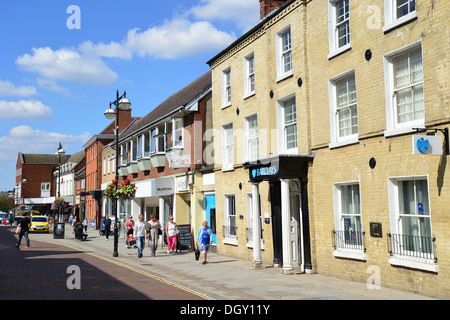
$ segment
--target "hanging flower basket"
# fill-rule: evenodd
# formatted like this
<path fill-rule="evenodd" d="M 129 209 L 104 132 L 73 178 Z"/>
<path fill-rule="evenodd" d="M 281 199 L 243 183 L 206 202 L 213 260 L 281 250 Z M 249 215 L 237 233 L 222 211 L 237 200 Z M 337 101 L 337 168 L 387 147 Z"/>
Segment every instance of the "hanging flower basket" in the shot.
<path fill-rule="evenodd" d="M 64 198 L 60 197 L 58 198 L 56 198 L 54 202 L 53 202 L 51 206 L 51 210 L 58 210 L 62 208 L 63 208 L 65 203 Z"/>
<path fill-rule="evenodd" d="M 123 184 L 118 185 L 117 190 L 115 185 L 116 181 L 114 180 L 106 187 L 105 192 L 106 196 L 111 199 L 119 199 L 124 200 L 129 199 L 134 197 L 136 192 L 137 187 L 127 179 Z"/>

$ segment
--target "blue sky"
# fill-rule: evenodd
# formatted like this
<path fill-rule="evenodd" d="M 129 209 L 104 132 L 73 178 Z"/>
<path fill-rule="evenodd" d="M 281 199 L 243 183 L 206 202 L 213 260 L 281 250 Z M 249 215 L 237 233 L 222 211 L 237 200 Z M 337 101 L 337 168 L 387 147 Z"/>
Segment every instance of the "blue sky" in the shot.
<path fill-rule="evenodd" d="M 171 1 L 139 0 L 120 1 L 116 0 L 57 0 L 17 0 L 0 2 L 0 34 L 3 45 L 0 51 L 0 191 L 12 190 L 15 183 L 15 170 L 18 151 L 29 153 L 55 153 L 60 141 L 68 155 L 82 150 L 82 145 L 93 135 L 104 129 L 110 123 L 103 115 L 118 88 L 121 94 L 125 89 L 132 104 L 132 116 L 144 116 L 165 99 L 210 69 L 205 62 L 224 49 L 233 41 L 259 22 L 259 0 L 175 0 Z M 79 20 L 72 20 L 78 17 L 74 11 L 66 11 L 72 4 L 79 8 Z M 68 29 L 67 20 L 72 23 L 79 21 L 80 29 Z"/>

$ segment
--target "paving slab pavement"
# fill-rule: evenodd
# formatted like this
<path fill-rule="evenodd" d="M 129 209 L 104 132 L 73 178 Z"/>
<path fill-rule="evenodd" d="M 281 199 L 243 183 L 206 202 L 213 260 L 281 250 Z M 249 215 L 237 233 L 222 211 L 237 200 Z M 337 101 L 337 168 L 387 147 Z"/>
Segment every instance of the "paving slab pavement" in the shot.
<path fill-rule="evenodd" d="M 150 257 L 150 248 L 146 245 L 143 258 L 137 259 L 137 249 L 127 249 L 125 245 L 125 239 L 120 238 L 118 248 L 119 257 L 113 258 L 113 235 L 108 241 L 95 230 L 88 230 L 88 241 L 80 241 L 75 239 L 70 227 L 66 224 L 64 239 L 53 239 L 53 234 L 30 234 L 31 246 L 37 241 L 74 248 L 103 259 L 108 262 L 127 266 L 138 272 L 145 272 L 154 276 L 162 281 L 168 281 L 199 293 L 210 299 L 223 300 L 386 300 L 432 300 L 433 298 L 408 292 L 383 287 L 379 289 L 369 289 L 366 284 L 317 274 L 302 274 L 286 275 L 280 274 L 280 269 L 271 267 L 255 270 L 250 268 L 251 262 L 233 257 L 225 256 L 210 252 L 208 256 L 208 265 L 202 265 L 200 261 L 196 261 L 193 252 L 184 251 L 174 255 L 165 253 L 166 248 L 159 248 L 155 257 Z"/>

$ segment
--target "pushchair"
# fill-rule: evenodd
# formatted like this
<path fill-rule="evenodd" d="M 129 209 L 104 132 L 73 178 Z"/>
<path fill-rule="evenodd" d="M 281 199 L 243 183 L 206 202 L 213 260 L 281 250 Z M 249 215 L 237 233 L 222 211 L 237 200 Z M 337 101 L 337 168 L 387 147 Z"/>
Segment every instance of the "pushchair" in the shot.
<path fill-rule="evenodd" d="M 133 248 L 137 248 L 137 244 L 136 239 L 131 233 L 128 237 L 128 244 L 127 246 L 128 250 L 129 248 L 130 250 L 133 245 Z"/>
<path fill-rule="evenodd" d="M 100 236 L 105 236 L 105 229 L 103 224 L 104 220 L 102 219 L 100 224 L 99 233 Z"/>

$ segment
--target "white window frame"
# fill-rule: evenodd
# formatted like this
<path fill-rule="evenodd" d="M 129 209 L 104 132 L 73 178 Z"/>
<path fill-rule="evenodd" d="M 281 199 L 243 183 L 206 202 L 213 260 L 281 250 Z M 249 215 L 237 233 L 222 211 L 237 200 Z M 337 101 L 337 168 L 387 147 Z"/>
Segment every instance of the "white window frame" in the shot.
<path fill-rule="evenodd" d="M 361 189 L 360 181 L 348 181 L 344 182 L 333 183 L 334 203 L 334 216 L 335 230 L 339 232 L 345 231 L 345 227 L 344 216 L 355 217 L 359 217 L 360 221 L 359 230 L 353 230 L 357 232 L 363 232 L 363 219 L 362 212 Z M 364 253 L 364 239 L 361 233 L 361 239 L 362 243 L 360 245 L 353 248 L 338 248 L 332 253 L 336 257 L 348 258 L 366 261 L 368 256 Z M 358 209 L 353 202 L 353 212 L 349 212 L 343 213 L 343 188 L 351 187 L 358 185 L 358 194 L 354 195 L 354 188 L 351 188 L 352 196 L 352 201 L 354 201 L 356 195 L 359 200 L 359 205 Z"/>
<path fill-rule="evenodd" d="M 237 230 L 237 224 L 236 203 L 236 199 L 235 194 L 224 194 L 224 238 L 223 243 L 226 244 L 238 245 Z M 235 229 L 234 231 L 235 235 L 231 234 L 231 222 L 233 216 L 234 218 Z M 230 209 L 230 202 L 232 197 L 234 199 L 233 202 L 234 207 Z"/>
<path fill-rule="evenodd" d="M 385 23 L 383 28 L 383 32 L 388 32 L 395 28 L 408 22 L 412 21 L 418 17 L 417 10 L 417 4 L 416 2 L 415 10 L 397 19 L 397 0 L 384 0 L 384 19 Z"/>
<path fill-rule="evenodd" d="M 42 184 L 41 182 L 41 197 L 50 197 L 50 188 L 51 184 L 47 182 L 43 182 Z M 21 188 L 18 189 L 21 190 Z"/>
<path fill-rule="evenodd" d="M 291 94 L 286 96 L 276 101 L 277 110 L 278 140 L 278 154 L 298 154 L 298 128 L 297 115 L 296 117 L 295 122 L 297 137 L 296 142 L 296 146 L 292 148 L 287 149 L 286 133 L 285 114 L 285 103 L 294 100 L 296 111 L 296 115 L 297 113 L 297 105 L 295 92 Z M 288 125 L 295 125 L 292 123 Z"/>
<path fill-rule="evenodd" d="M 251 52 L 251 53 L 244 57 L 244 99 L 245 99 L 251 96 L 255 95 L 255 57 L 254 52 Z"/>
<path fill-rule="evenodd" d="M 137 136 L 136 140 L 137 144 L 136 153 L 136 157 L 137 159 L 141 159 L 143 156 L 143 154 L 144 138 L 143 134 L 141 134 Z"/>
<path fill-rule="evenodd" d="M 278 82 L 284 79 L 293 75 L 293 69 L 292 36 L 292 30 L 291 25 L 287 25 L 276 34 L 276 53 L 277 73 L 277 77 L 276 81 Z M 283 44 L 283 36 L 289 32 L 290 45 L 288 49 L 284 51 Z M 290 70 L 285 71 L 286 61 L 286 57 L 290 57 Z"/>
<path fill-rule="evenodd" d="M 130 146 L 129 148 L 130 152 L 130 162 L 136 162 L 137 160 L 137 138 L 132 138 L 134 139 L 129 140 Z"/>
<path fill-rule="evenodd" d="M 142 133 L 143 144 L 142 147 L 142 157 L 147 158 L 150 156 L 150 142 L 151 140 L 150 131 L 146 131 Z"/>
<path fill-rule="evenodd" d="M 394 93 L 394 70 L 393 59 L 398 56 L 407 52 L 411 51 L 420 47 L 422 51 L 422 67 L 423 65 L 423 49 L 422 42 L 421 40 L 389 53 L 384 56 L 384 67 L 385 89 L 386 111 L 386 129 L 384 133 L 385 137 L 414 132 L 416 131 L 411 128 L 425 127 L 425 118 L 417 119 L 412 121 L 399 124 L 397 120 L 397 112 L 396 97 Z M 425 89 L 424 80 L 421 81 L 424 87 L 423 98 L 425 102 Z M 426 113 L 425 105 L 424 101 L 424 113 Z"/>
<path fill-rule="evenodd" d="M 222 161 L 223 161 L 222 165 L 222 169 L 223 171 L 234 170 L 234 132 L 233 123 L 229 123 L 222 126 Z M 230 134 L 230 129 L 231 131 L 232 139 L 232 143 L 228 143 L 228 134 Z M 231 159 L 228 158 L 228 150 L 230 149 L 232 150 L 231 155 Z"/>
<path fill-rule="evenodd" d="M 183 118 L 176 118 L 172 119 L 173 124 L 172 125 L 172 148 L 183 148 L 184 144 L 184 137 L 183 122 Z M 181 139 L 177 138 L 181 137 Z"/>
<path fill-rule="evenodd" d="M 411 217 L 423 217 L 421 218 L 429 217 L 430 233 L 432 236 L 432 229 L 431 215 L 432 209 L 431 209 L 429 176 L 427 175 L 420 176 L 390 177 L 388 179 L 389 209 L 390 213 L 390 229 L 392 234 L 402 234 L 400 207 L 400 193 L 399 182 L 402 181 L 426 180 L 427 184 L 428 205 L 429 215 L 407 215 Z M 389 261 L 392 265 L 401 266 L 434 272 L 438 272 L 438 266 L 434 260 L 434 250 L 431 259 L 393 254 Z"/>
<path fill-rule="evenodd" d="M 258 118 L 256 113 L 254 113 L 244 118 L 244 139 L 245 143 L 244 148 L 244 157 L 245 161 L 256 161 L 259 157 L 259 139 L 258 122 Z M 256 137 L 252 136 L 250 136 L 250 121 L 254 121 L 252 120 L 256 120 Z M 256 153 L 255 155 L 249 154 L 251 153 L 250 142 L 252 141 L 256 141 Z"/>
<path fill-rule="evenodd" d="M 339 26 L 347 23 L 350 24 L 350 13 L 348 18 L 341 22 L 337 23 L 337 4 L 341 1 L 345 0 L 329 0 L 328 5 L 328 22 L 329 28 L 328 26 L 329 32 L 328 31 L 329 39 L 329 53 L 327 58 L 330 59 L 352 48 L 350 30 L 348 36 L 350 39 L 347 44 L 343 45 L 344 46 L 339 46 L 339 41 L 338 28 Z"/>
<path fill-rule="evenodd" d="M 231 90 L 232 86 L 231 77 L 231 67 L 228 67 L 222 71 L 222 109 L 232 105 L 232 95 Z"/>
<path fill-rule="evenodd" d="M 330 117 L 330 129 L 331 141 L 328 148 L 333 148 L 351 144 L 358 143 L 359 141 L 359 127 L 357 133 L 341 137 L 339 133 L 340 128 L 339 123 L 339 113 L 337 109 L 337 83 L 342 80 L 348 78 L 353 75 L 355 78 L 355 88 L 356 86 L 356 80 L 354 68 L 328 80 L 329 82 L 329 95 Z M 358 104 L 356 99 L 357 115 L 358 113 Z"/>

